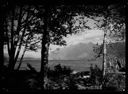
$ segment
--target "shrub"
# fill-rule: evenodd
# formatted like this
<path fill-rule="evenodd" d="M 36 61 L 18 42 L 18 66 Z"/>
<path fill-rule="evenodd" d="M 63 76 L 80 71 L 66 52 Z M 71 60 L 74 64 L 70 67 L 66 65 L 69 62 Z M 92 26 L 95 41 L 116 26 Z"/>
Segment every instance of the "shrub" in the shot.
<path fill-rule="evenodd" d="M 112 90 L 121 91 L 124 89 L 125 89 L 125 75 L 121 74 L 113 73 L 109 73 L 105 75 L 107 76 L 104 77 L 104 83 L 103 87 L 104 85 L 103 89 L 104 89 L 107 90 L 105 89 L 109 90 L 114 89 Z"/>
<path fill-rule="evenodd" d="M 76 82 L 74 78 L 71 73 L 72 73 L 72 69 L 69 67 L 63 66 L 63 67 L 59 64 L 55 66 L 54 69 L 55 70 L 50 70 L 49 68 L 48 75 L 49 80 L 47 89 L 77 89 Z"/>
<path fill-rule="evenodd" d="M 90 76 L 91 84 L 94 85 L 100 85 L 102 82 L 102 71 L 96 64 L 93 68 L 93 65 L 91 63 L 90 70 Z"/>

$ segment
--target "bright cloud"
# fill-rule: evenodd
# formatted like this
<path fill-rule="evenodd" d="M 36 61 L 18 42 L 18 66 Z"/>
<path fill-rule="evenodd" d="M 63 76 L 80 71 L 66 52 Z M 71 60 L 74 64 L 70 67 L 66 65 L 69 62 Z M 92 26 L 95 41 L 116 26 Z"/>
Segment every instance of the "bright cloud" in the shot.
<path fill-rule="evenodd" d="M 81 32 L 80 34 L 73 35 L 67 38 L 65 38 L 65 39 L 67 43 L 67 45 L 74 45 L 80 43 L 84 43 L 93 42 L 91 43 L 101 42 L 101 40 L 103 36 L 103 31 L 101 30 L 89 30 L 85 32 Z"/>

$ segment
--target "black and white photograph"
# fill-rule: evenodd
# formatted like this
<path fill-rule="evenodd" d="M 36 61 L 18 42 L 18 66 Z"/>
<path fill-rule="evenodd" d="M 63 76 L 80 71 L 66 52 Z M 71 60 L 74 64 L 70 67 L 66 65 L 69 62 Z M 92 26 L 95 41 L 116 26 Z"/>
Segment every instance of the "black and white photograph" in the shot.
<path fill-rule="evenodd" d="M 86 91 L 113 91 L 126 92 L 126 27 L 126 7 L 128 4 L 125 0 L 79 0 L 75 1 L 71 0 L 10 0 L 0 0 L 0 91 L 5 92 L 25 92 L 44 91 L 57 90 Z"/>

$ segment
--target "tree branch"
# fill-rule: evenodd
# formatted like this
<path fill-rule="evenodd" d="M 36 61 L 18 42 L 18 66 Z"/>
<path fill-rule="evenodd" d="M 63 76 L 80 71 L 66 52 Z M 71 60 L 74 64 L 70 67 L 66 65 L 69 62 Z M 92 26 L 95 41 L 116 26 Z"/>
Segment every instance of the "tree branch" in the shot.
<path fill-rule="evenodd" d="M 14 34 L 14 30 L 13 32 L 14 24 L 14 18 L 15 14 L 14 16 L 15 12 L 15 6 L 12 10 L 12 14 L 11 25 L 11 51 L 10 56 L 12 57 L 9 57 L 13 59 L 14 53 L 14 40 L 13 42 Z"/>
<path fill-rule="evenodd" d="M 21 21 L 23 17 L 22 14 L 22 7 L 21 5 L 20 10 L 18 22 L 17 31 L 16 30 L 17 33 L 15 34 L 19 35 L 20 30 L 21 26 Z M 18 39 L 15 43 L 14 45 L 18 45 L 17 44 L 19 40 L 19 36 Z"/>
<path fill-rule="evenodd" d="M 20 52 L 23 39 L 27 26 L 28 22 L 27 23 L 29 16 L 29 12 L 31 11 L 28 11 L 28 14 L 26 20 L 26 24 L 24 28 L 24 30 L 22 34 L 20 43 L 18 49 L 17 53 L 16 54 L 14 62 L 15 61 L 16 62 L 18 58 Z M 29 6 L 28 10 L 30 8 Z"/>

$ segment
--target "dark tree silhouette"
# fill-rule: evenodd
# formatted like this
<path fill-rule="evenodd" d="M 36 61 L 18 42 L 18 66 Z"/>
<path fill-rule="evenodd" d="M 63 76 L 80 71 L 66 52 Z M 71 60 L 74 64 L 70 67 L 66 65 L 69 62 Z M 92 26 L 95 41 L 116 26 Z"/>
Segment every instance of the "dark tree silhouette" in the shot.
<path fill-rule="evenodd" d="M 4 63 L 4 50 L 3 52 L 4 46 L 4 36 L 3 38 L 4 34 L 4 23 L 5 17 L 4 17 L 6 13 L 5 11 L 6 9 L 6 3 L 5 5 L 6 2 L 5 1 L 1 1 L 0 4 L 0 11 L 2 14 L 0 16 L 0 29 L 1 27 L 0 36 L 0 55 L 1 59 L 0 66 L 0 73 Z"/>
<path fill-rule="evenodd" d="M 102 53 L 103 59 L 103 74 L 105 75 L 106 66 L 107 50 L 106 45 L 107 47 L 107 38 L 110 37 L 112 39 L 117 41 L 118 40 L 123 40 L 125 39 L 124 35 L 125 37 L 124 33 L 125 35 L 125 13 L 124 8 L 125 10 L 125 5 L 116 4 L 114 5 L 107 5 L 101 9 L 102 11 L 102 13 L 98 12 L 98 14 L 96 14 L 101 16 L 99 17 L 103 17 L 102 23 L 101 25 L 100 19 L 99 21 L 97 20 L 99 22 L 100 22 L 100 24 L 97 24 L 98 28 L 101 28 L 104 32 L 103 44 L 97 47 L 96 46 L 95 52 L 98 54 L 97 57 L 101 56 Z"/>
<path fill-rule="evenodd" d="M 87 22 L 81 23 L 84 24 L 82 28 L 79 22 L 79 26 L 75 26 L 76 21 L 73 17 L 78 15 L 78 13 L 81 14 L 82 12 L 77 10 L 81 10 L 82 9 L 80 6 L 76 6 L 76 10 L 73 9 L 73 6 L 67 6 L 63 5 L 55 6 L 49 5 L 48 7 L 48 5 L 43 7 L 44 11 L 44 13 L 42 14 L 44 25 L 43 30 L 42 28 L 43 32 L 42 43 L 41 60 L 41 72 L 40 70 L 42 77 L 45 77 L 45 80 L 47 79 L 47 74 L 48 57 L 49 48 L 50 44 L 62 45 L 66 45 L 66 43 L 63 39 L 63 37 L 65 37 L 69 34 L 76 33 L 80 31 L 78 29 L 84 28 L 88 29 L 90 27 L 85 24 Z M 84 7 L 83 10 L 84 9 L 85 9 Z M 46 82 L 48 81 L 46 81 L 44 81 Z"/>
<path fill-rule="evenodd" d="M 107 5 L 105 6 L 91 6 L 87 7 L 85 6 L 79 7 L 81 6 L 75 6 L 74 9 L 70 6 L 67 6 L 63 5 L 62 8 L 61 6 L 56 6 L 46 5 L 48 6 L 44 7 L 44 11 L 45 11 L 43 15 L 44 19 L 44 26 L 43 30 L 44 30 L 43 34 L 42 43 L 42 55 L 41 74 L 42 74 L 43 72 L 45 77 L 46 75 L 48 60 L 48 53 L 49 45 L 52 43 L 60 45 L 65 41 L 62 42 L 63 36 L 74 33 L 79 32 L 82 27 L 81 26 L 85 27 L 86 28 L 90 29 L 91 28 L 84 23 L 85 22 L 80 22 L 80 25 L 76 26 L 73 26 L 73 25 L 75 21 L 72 22 L 72 17 L 77 15 L 78 12 L 78 14 L 82 14 L 84 15 L 97 21 L 97 28 L 102 28 L 106 34 L 108 28 L 109 28 L 109 23 L 110 25 L 111 21 L 116 21 L 116 17 L 115 19 L 113 13 L 113 9 L 115 9 L 116 8 L 112 6 L 112 8 Z M 100 17 L 98 16 L 103 17 L 103 21 L 102 25 L 98 20 L 95 19 L 95 17 Z M 106 35 L 105 33 L 104 42 L 104 44 L 106 40 L 105 40 Z M 105 63 L 103 64 L 103 68 L 104 70 Z M 106 59 L 106 57 L 104 57 L 104 63 Z M 85 12 L 83 11 L 88 10 Z M 113 15 L 110 15 L 111 13 Z M 122 21 L 124 20 L 123 18 Z M 61 8 L 57 8 L 59 7 Z M 104 49 L 106 49 L 105 47 Z M 104 56 L 106 56 L 105 54 Z M 96 10 L 93 10 L 94 9 Z M 110 11 L 110 14 L 109 13 Z M 84 25 L 81 25 L 82 24 Z"/>
<path fill-rule="evenodd" d="M 84 25 L 73 26 L 74 22 L 73 20 L 72 22 L 73 17 L 80 14 L 84 15 L 93 19 L 95 19 L 95 16 L 100 15 L 104 16 L 105 20 L 103 24 L 101 25 L 98 24 L 99 28 L 103 27 L 104 32 L 105 30 L 109 28 L 107 27 L 108 25 L 107 20 L 108 14 L 106 11 L 108 8 L 108 6 L 100 7 L 95 6 L 95 7 L 89 6 L 91 7 L 81 6 L 82 5 L 74 6 L 70 5 L 68 6 L 63 4 L 61 5 L 54 4 L 46 3 L 48 1 L 45 1 L 41 6 L 37 5 L 36 8 L 36 9 L 32 6 L 28 5 L 24 7 L 24 5 L 18 5 L 18 7 L 17 9 L 17 5 L 14 4 L 14 6 L 9 7 L 8 15 L 6 15 L 6 20 L 8 23 L 8 28 L 6 27 L 7 30 L 5 30 L 7 35 L 7 41 L 9 56 L 9 70 L 13 70 L 15 66 L 17 60 L 22 46 L 26 46 L 25 47 L 24 53 L 26 50 L 26 48 L 31 41 L 28 41 L 29 38 L 26 39 L 26 36 L 30 35 L 30 38 L 33 38 L 33 35 L 36 33 L 33 31 L 40 31 L 40 32 L 42 35 L 42 39 L 41 58 L 41 68 L 40 72 L 41 76 L 41 79 L 46 78 L 44 82 L 45 82 L 44 87 L 46 87 L 47 81 L 47 72 L 48 58 L 49 48 L 50 44 L 64 45 L 66 44 L 64 40 L 63 41 L 63 37 L 69 35 L 67 34 L 77 33 L 79 30 L 80 29 L 84 27 L 90 29 L 84 22 L 79 22 L 83 24 Z M 34 47 L 32 43 L 31 47 L 29 44 L 29 49 L 33 49 Z M 111 15 L 113 16 L 109 18 L 115 17 L 115 15 Z M 2 47 L 1 53 L 4 53 L 2 52 L 3 48 Z M 113 23 L 115 20 L 112 19 Z M 25 11 L 21 11 L 24 10 L 25 8 Z M 0 40 L 1 42 L 3 41 L 1 40 Z M 22 56 L 21 59 L 23 58 Z"/>
<path fill-rule="evenodd" d="M 18 69 L 20 66 L 25 53 L 25 52 L 29 50 L 36 51 L 39 45 L 38 44 L 41 40 L 41 36 L 36 37 L 34 36 L 38 35 L 40 30 L 39 30 L 41 25 L 40 24 L 41 21 L 37 16 L 38 11 L 33 6 L 29 5 L 30 6 L 24 5 L 12 5 L 12 6 L 11 10 L 9 10 L 7 15 L 6 16 L 6 23 L 5 21 L 6 26 L 5 29 L 6 27 L 5 34 L 6 42 L 8 50 L 9 58 L 9 64 L 8 66 L 9 70 L 14 70 L 15 65 L 17 61 L 22 48 L 23 48 L 23 53 L 21 57 L 19 67 L 18 65 Z"/>

